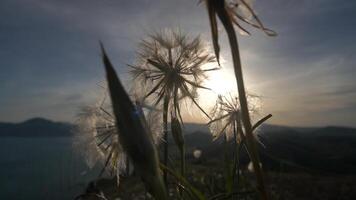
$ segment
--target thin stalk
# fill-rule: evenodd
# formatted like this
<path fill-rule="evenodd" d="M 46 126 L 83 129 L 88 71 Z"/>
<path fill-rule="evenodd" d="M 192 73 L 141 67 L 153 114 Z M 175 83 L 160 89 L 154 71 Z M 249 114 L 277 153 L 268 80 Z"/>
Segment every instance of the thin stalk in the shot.
<path fill-rule="evenodd" d="M 239 156 L 241 153 L 242 148 L 244 147 L 245 139 L 243 131 L 241 127 L 241 121 L 236 121 L 238 129 L 238 133 L 240 133 L 241 139 L 240 143 L 236 146 L 237 150 L 237 155 Z M 236 188 L 237 186 L 237 191 L 239 191 L 240 177 L 240 159 L 237 159 L 237 163 L 235 163 L 237 167 L 237 178 L 236 180 L 237 184 Z"/>
<path fill-rule="evenodd" d="M 181 123 L 184 123 L 181 121 L 177 118 L 178 113 L 177 112 L 177 108 L 179 111 L 179 103 L 178 105 L 176 101 L 172 102 L 174 103 L 173 108 L 174 108 L 174 112 L 171 112 L 171 132 L 174 140 L 178 148 L 180 155 L 180 174 L 184 179 L 185 177 L 185 164 L 186 166 L 185 157 L 185 148 L 184 135 L 182 129 Z M 184 199 L 183 193 L 183 189 L 181 188 L 179 188 L 180 199 Z"/>
<path fill-rule="evenodd" d="M 185 148 L 184 145 L 181 151 L 181 173 L 182 177 L 185 177 L 185 164 L 186 166 L 185 159 Z"/>
<path fill-rule="evenodd" d="M 181 161 L 180 159 L 181 165 L 181 175 L 184 179 L 185 177 L 185 164 L 186 166 L 185 159 L 185 148 L 183 145 L 181 152 L 180 150 L 181 156 Z M 181 189 L 179 189 L 180 197 L 181 199 L 185 199 L 184 198 L 183 190 Z"/>
<path fill-rule="evenodd" d="M 227 141 L 227 137 L 225 133 L 224 135 L 224 156 L 226 164 L 228 163 L 228 152 L 227 149 L 228 151 Z"/>
<path fill-rule="evenodd" d="M 130 156 L 126 155 L 126 176 L 129 176 L 130 174 L 130 162 L 129 157 Z"/>
<path fill-rule="evenodd" d="M 240 56 L 237 37 L 232 23 L 227 13 L 225 12 L 218 12 L 219 17 L 227 33 L 230 45 L 231 52 L 234 68 L 235 77 L 236 77 L 239 99 L 241 110 L 242 121 L 243 123 L 246 135 L 246 142 L 251 154 L 251 161 L 252 161 L 257 181 L 257 187 L 261 199 L 266 200 L 268 199 L 268 197 L 264 182 L 263 173 L 259 163 L 260 161 L 255 140 L 253 135 L 251 122 L 249 114 L 248 106 L 245 89 Z"/>
<path fill-rule="evenodd" d="M 164 162 L 163 162 L 165 166 L 168 166 L 168 112 L 169 98 L 167 94 L 164 99 L 163 106 L 163 126 L 164 142 L 165 140 L 164 147 Z M 167 173 L 168 172 L 164 171 L 164 180 L 166 187 L 167 189 L 168 187 L 168 180 Z"/>
<path fill-rule="evenodd" d="M 225 188 L 226 192 L 232 192 L 232 188 L 229 177 L 231 176 L 230 171 L 230 162 L 228 150 L 228 142 L 226 134 L 224 134 L 224 163 L 225 171 L 224 169 L 225 175 Z"/>
<path fill-rule="evenodd" d="M 181 159 L 181 176 L 185 178 L 185 168 L 186 164 L 185 159 L 185 141 L 183 132 L 180 132 L 182 137 L 183 142 L 182 145 L 181 144 L 179 148 Z M 174 109 L 175 116 L 177 117 L 177 107 L 179 110 L 179 105 L 180 104 L 176 105 L 177 102 L 175 102 Z"/>
<path fill-rule="evenodd" d="M 237 131 L 236 122 L 235 119 L 233 123 L 234 139 L 234 150 L 233 155 L 234 159 L 232 173 L 232 187 L 236 186 L 235 185 L 236 166 L 238 158 L 237 145 Z M 232 199 L 235 200 L 235 195 L 232 195 Z"/>
<path fill-rule="evenodd" d="M 240 177 L 240 159 L 237 159 L 237 164 L 236 162 L 237 170 L 237 176 L 236 180 L 237 184 L 236 188 L 237 186 L 237 191 L 239 191 Z M 238 150 L 237 155 L 240 155 L 243 145 L 243 141 L 241 141 L 241 142 L 238 146 L 238 148 L 237 146 Z"/>

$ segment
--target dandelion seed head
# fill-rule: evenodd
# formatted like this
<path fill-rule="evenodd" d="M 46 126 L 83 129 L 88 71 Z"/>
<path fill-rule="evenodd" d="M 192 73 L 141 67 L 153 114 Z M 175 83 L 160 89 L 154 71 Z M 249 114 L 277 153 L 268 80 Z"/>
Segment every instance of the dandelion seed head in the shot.
<path fill-rule="evenodd" d="M 165 30 L 152 34 L 147 38 L 141 41 L 139 45 L 138 55 L 135 64 L 130 65 L 133 78 L 133 86 L 135 93 L 141 95 L 152 105 L 161 107 L 164 98 L 170 99 L 169 105 L 170 109 L 176 111 L 180 119 L 180 109 L 178 108 L 185 98 L 194 103 L 198 108 L 204 112 L 196 102 L 198 95 L 197 89 L 207 89 L 202 84 L 207 77 L 204 72 L 215 70 L 218 68 L 204 68 L 210 63 L 215 63 L 217 67 L 215 56 L 210 51 L 206 44 L 199 36 L 192 38 L 178 30 Z"/>
<path fill-rule="evenodd" d="M 107 102 L 105 97 L 93 106 L 83 107 L 80 114 L 79 112 L 77 126 L 78 124 L 78 138 L 76 144 L 84 156 L 88 167 L 92 168 L 94 166 L 98 163 L 105 166 L 105 170 L 110 175 L 116 176 L 119 185 L 119 175 L 126 171 L 127 165 L 127 156 L 120 144 L 119 139 L 120 141 L 115 122 L 115 118 L 110 105 L 110 102 Z M 142 109 L 137 107 L 135 112 L 133 114 L 138 117 L 142 115 L 148 115 L 145 119 L 149 125 L 148 128 L 150 133 L 157 133 L 152 135 L 152 138 L 155 144 L 160 144 L 161 132 L 157 126 L 156 116 L 152 111 L 143 112 Z"/>
<path fill-rule="evenodd" d="M 238 133 L 239 129 L 243 130 L 241 119 L 240 103 L 237 95 L 232 95 L 231 93 L 225 96 L 219 95 L 215 105 L 211 111 L 212 120 L 208 124 L 212 135 L 213 135 L 214 140 L 222 136 L 226 136 L 226 140 L 230 140 L 234 138 L 234 133 Z M 248 95 L 247 100 L 248 100 L 249 108 L 250 115 L 252 118 L 259 113 L 260 105 L 259 107 L 260 102 L 259 98 L 255 95 Z M 238 134 L 236 139 L 240 140 Z"/>

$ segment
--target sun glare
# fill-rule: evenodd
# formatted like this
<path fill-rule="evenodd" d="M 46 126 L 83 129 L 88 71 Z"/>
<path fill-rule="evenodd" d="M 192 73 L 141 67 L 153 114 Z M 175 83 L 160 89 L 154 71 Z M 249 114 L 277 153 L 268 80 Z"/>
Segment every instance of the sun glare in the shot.
<path fill-rule="evenodd" d="M 206 80 L 204 85 L 209 88 L 217 95 L 225 95 L 228 93 L 235 93 L 236 89 L 236 82 L 234 78 L 233 72 L 229 72 L 231 71 L 225 69 L 221 69 L 221 70 L 210 72 L 208 75 L 208 79 Z"/>
<path fill-rule="evenodd" d="M 212 109 L 216 103 L 218 95 L 226 96 L 229 100 L 231 97 L 237 96 L 237 87 L 233 69 L 229 68 L 222 68 L 222 69 L 214 71 L 207 73 L 207 78 L 202 85 L 210 89 L 211 90 L 205 90 L 203 89 L 199 91 L 199 102 L 204 109 L 208 111 Z M 259 98 L 253 95 L 254 93 L 249 93 L 248 103 L 250 109 L 256 112 L 250 114 L 257 114 L 261 109 L 261 102 Z M 204 118 L 196 117 L 194 118 L 192 113 L 197 113 L 193 110 L 191 114 L 192 119 L 189 120 L 200 122 Z"/>
<path fill-rule="evenodd" d="M 202 85 L 205 87 L 209 88 L 211 90 L 205 90 L 203 89 L 199 91 L 199 102 L 203 108 L 207 110 L 208 111 L 215 105 L 218 95 L 224 95 L 235 94 L 237 93 L 236 84 L 236 83 L 233 72 L 231 70 L 224 68 L 221 69 L 207 73 L 207 78 Z"/>

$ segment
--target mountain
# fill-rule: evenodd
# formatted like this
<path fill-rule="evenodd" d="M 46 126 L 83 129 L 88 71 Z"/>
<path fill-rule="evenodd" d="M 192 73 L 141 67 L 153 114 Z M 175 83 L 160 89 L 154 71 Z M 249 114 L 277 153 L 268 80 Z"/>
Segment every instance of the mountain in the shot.
<path fill-rule="evenodd" d="M 67 123 L 55 122 L 47 119 L 41 118 L 33 118 L 20 123 L 8 123 L 0 122 L 0 137 L 59 137 L 72 136 L 74 135 L 72 131 L 75 125 Z M 206 135 L 209 130 L 206 124 L 192 123 L 185 123 L 183 128 L 187 134 L 198 132 L 202 133 Z M 192 137 L 198 137 L 197 135 Z M 205 143 L 206 141 L 205 137 L 204 139 Z"/>
<path fill-rule="evenodd" d="M 270 131 L 262 132 L 258 135 L 261 141 L 265 145 L 260 150 L 263 156 L 272 158 L 282 163 L 312 170 L 316 170 L 320 172 L 337 173 L 356 173 L 356 129 L 352 128 L 338 127 L 333 127 L 314 128 L 304 132 L 293 129 L 286 129 L 274 132 Z"/>
<path fill-rule="evenodd" d="M 186 133 L 186 134 L 198 132 L 203 133 L 209 133 L 209 129 L 207 125 L 206 124 L 196 123 L 184 123 L 184 124 L 183 128 Z"/>
<path fill-rule="evenodd" d="M 280 170 L 282 165 L 285 170 L 303 170 L 320 172 L 325 173 L 356 173 L 356 128 L 351 128 L 330 126 L 328 127 L 318 127 L 307 128 L 279 126 L 265 124 L 257 132 L 257 136 L 262 143 L 259 147 L 261 158 L 266 168 L 276 170 Z M 71 130 L 76 126 L 70 124 L 55 122 L 46 119 L 38 118 L 34 118 L 21 123 L 0 123 L 0 137 L 69 137 L 74 135 Z M 223 155 L 224 149 L 223 141 L 219 139 L 213 142 L 207 126 L 203 124 L 185 123 L 184 128 L 188 156 L 191 156 L 192 151 L 196 149 L 202 149 L 204 158 L 220 160 Z M 246 152 L 240 156 L 246 164 L 248 160 Z M 230 152 L 234 151 L 231 143 L 228 148 Z M 171 137 L 168 142 L 174 145 Z"/>
<path fill-rule="evenodd" d="M 0 137 L 68 137 L 73 135 L 72 131 L 73 125 L 65 123 L 55 122 L 46 119 L 40 118 L 35 118 L 27 120 L 21 123 L 0 123 Z"/>
<path fill-rule="evenodd" d="M 257 132 L 257 136 L 261 143 L 259 147 L 260 156 L 265 168 L 272 170 L 297 171 L 306 171 L 314 173 L 341 174 L 356 174 L 356 129 L 352 128 L 331 126 L 325 127 L 294 127 L 280 126 L 265 124 Z M 211 135 L 201 129 L 191 133 L 187 128 L 185 137 L 188 153 L 197 148 L 203 150 L 203 156 L 207 159 L 212 159 L 219 160 L 224 154 L 224 146 L 222 140 L 212 141 Z M 248 164 L 249 160 L 246 151 L 241 155 L 242 163 Z M 233 146 L 230 142 L 228 146 L 228 151 L 233 152 Z M 187 156 L 192 157 L 192 155 Z"/>

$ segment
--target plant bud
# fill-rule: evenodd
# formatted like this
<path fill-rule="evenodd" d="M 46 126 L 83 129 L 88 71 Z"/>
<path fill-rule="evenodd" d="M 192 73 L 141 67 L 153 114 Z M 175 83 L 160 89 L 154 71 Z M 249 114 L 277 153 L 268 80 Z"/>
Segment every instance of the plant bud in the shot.
<path fill-rule="evenodd" d="M 136 172 L 140 175 L 149 191 L 157 200 L 168 200 L 165 186 L 164 185 L 159 166 L 158 156 L 154 145 L 147 131 L 148 131 L 142 123 L 141 117 L 138 110 L 133 104 L 124 89 L 110 61 L 102 46 L 103 60 L 105 66 L 108 84 L 115 118 L 121 145 L 132 161 Z"/>

